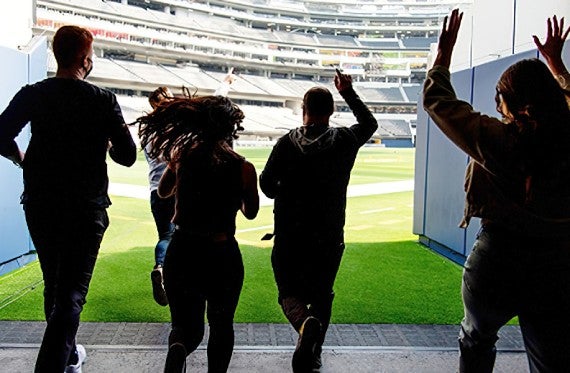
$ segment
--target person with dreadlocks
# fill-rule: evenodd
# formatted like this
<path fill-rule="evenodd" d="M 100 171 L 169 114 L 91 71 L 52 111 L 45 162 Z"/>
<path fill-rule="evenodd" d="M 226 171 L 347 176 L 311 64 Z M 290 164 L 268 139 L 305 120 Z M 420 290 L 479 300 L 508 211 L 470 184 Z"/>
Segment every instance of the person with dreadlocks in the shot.
<path fill-rule="evenodd" d="M 466 209 L 462 227 L 466 227 L 472 216 L 481 218 L 481 229 L 464 266 L 462 289 L 464 312 L 459 339 L 460 354 L 459 372 L 493 372 L 499 329 L 514 317 L 518 316 L 531 372 L 567 372 L 570 366 L 570 324 L 567 319 L 570 312 L 570 156 L 570 111 L 566 99 L 570 78 L 561 57 L 563 45 L 570 29 L 564 31 L 563 20 L 549 19 L 547 36 L 544 45 L 535 35 L 534 40 L 547 65 L 537 59 L 521 60 L 507 68 L 497 83 L 495 99 L 502 120 L 478 113 L 469 103 L 457 99 L 450 80 L 449 68 L 463 13 L 455 10 L 444 21 L 434 66 L 428 73 L 424 88 L 423 105 L 433 121 L 451 141 L 471 157 L 466 176 Z"/>
<path fill-rule="evenodd" d="M 176 227 L 165 258 L 164 267 L 164 284 L 170 307 L 172 329 L 169 338 L 169 349 L 166 360 L 165 372 L 185 372 L 186 357 L 198 347 L 204 335 L 204 311 L 207 316 L 210 329 L 207 352 L 209 372 L 226 372 L 232 355 L 234 342 L 233 319 L 243 282 L 244 270 L 238 244 L 234 237 L 236 213 L 239 209 L 247 219 L 255 219 L 259 209 L 259 198 L 257 190 L 257 175 L 253 165 L 233 150 L 230 144 L 241 127 L 244 114 L 229 98 L 218 96 L 173 98 L 160 105 L 151 113 L 138 119 L 142 147 L 152 142 L 151 157 L 163 157 L 168 165 L 159 183 L 158 194 L 162 197 L 175 196 L 175 212 L 172 221 Z"/>

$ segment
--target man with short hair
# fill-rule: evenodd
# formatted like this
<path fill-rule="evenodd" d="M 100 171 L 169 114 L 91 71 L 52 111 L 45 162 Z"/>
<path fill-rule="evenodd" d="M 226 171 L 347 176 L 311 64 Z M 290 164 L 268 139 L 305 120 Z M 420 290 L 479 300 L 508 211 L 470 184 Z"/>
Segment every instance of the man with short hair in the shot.
<path fill-rule="evenodd" d="M 321 349 L 330 320 L 334 295 L 333 286 L 344 249 L 343 229 L 345 221 L 346 193 L 351 171 L 359 148 L 369 139 L 377 128 L 377 122 L 372 114 L 353 89 L 351 77 L 337 71 L 334 82 L 337 89 L 357 118 L 357 124 L 347 128 L 331 128 L 328 121 L 334 110 L 334 102 L 331 92 L 324 88 L 314 87 L 307 91 L 303 100 L 303 126 L 293 130 L 278 140 L 260 177 L 260 186 L 265 195 L 275 199 L 274 216 L 275 239 L 272 254 L 272 264 L 279 294 L 279 302 L 287 319 L 299 333 L 299 338 L 292 362 L 294 372 L 319 371 L 321 364 Z"/>
<path fill-rule="evenodd" d="M 102 238 L 109 222 L 106 209 L 111 203 L 107 193 L 108 181 L 106 158 L 107 151 L 113 161 L 129 167 L 136 161 L 136 146 L 126 125 L 114 94 L 84 81 L 92 69 L 93 37 L 88 30 L 74 26 L 62 26 L 55 34 L 52 47 L 58 66 L 56 76 L 22 88 L 14 97 L 0 117 L 0 154 L 23 168 L 24 188 L 22 198 L 28 229 L 37 252 L 44 279 L 44 307 L 47 325 L 35 367 L 35 372 L 80 372 L 86 350 L 75 341 L 80 318 Z M 14 139 L 29 121 L 32 135 L 25 155 L 19 148 Z"/>

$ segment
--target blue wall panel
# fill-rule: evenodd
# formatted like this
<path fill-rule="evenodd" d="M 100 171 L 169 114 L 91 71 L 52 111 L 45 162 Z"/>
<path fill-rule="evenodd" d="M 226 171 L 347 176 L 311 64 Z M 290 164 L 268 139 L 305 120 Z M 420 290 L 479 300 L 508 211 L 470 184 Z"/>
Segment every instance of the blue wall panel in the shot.
<path fill-rule="evenodd" d="M 426 221 L 425 230 L 425 235 L 431 239 L 450 247 L 462 254 L 465 238 L 465 231 L 457 226 L 463 217 L 463 206 L 465 195 L 463 189 L 465 169 L 467 162 L 467 156 L 444 136 L 437 126 L 429 120 L 428 124 L 429 128 L 429 141 L 428 148 L 429 160 L 427 168 L 425 217 Z M 453 74 L 453 84 L 459 98 L 469 101 L 471 96 L 471 69 Z"/>
<path fill-rule="evenodd" d="M 29 236 L 20 200 L 20 196 L 23 190 L 22 171 L 5 158 L 0 157 L 0 222 L 0 274 L 4 273 L 20 266 L 33 259 L 34 256 L 24 258 L 33 248 Z M 3 88 L 0 92 L 0 111 L 4 110 L 12 98 L 23 85 L 45 79 L 47 70 L 47 43 L 45 37 L 37 40 L 29 52 L 23 52 L 8 48 L 0 47 L 0 72 L 0 81 Z M 26 126 L 16 139 L 21 149 L 25 151 L 30 137 L 29 126 Z"/>
<path fill-rule="evenodd" d="M 29 251 L 29 242 L 27 229 L 22 209 L 19 203 L 23 188 L 22 175 L 22 170 L 16 167 L 7 159 L 0 157 L 0 220 L 3 224 L 0 224 L 0 263 L 4 263 Z M 3 73 L 0 76 L 1 87 L 0 94 L 0 110 L 4 110 L 13 96 L 28 80 L 28 60 L 25 54 L 8 48 L 0 47 L 0 69 Z M 23 131 L 18 138 L 18 143 L 22 145 L 25 150 L 28 136 L 27 131 Z"/>

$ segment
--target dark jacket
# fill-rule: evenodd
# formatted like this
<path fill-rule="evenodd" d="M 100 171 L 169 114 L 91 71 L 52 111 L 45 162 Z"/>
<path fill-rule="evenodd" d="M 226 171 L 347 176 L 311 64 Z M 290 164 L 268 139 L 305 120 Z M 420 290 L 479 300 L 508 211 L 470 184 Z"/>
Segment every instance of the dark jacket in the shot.
<path fill-rule="evenodd" d="M 330 240 L 334 242 L 342 242 L 345 219 L 346 193 L 351 171 L 359 148 L 369 139 L 377 128 L 377 121 L 352 88 L 340 92 L 353 112 L 358 123 L 348 128 L 336 128 L 312 125 L 300 127 L 291 131 L 279 139 L 273 149 L 266 165 L 260 176 L 260 187 L 265 195 L 275 199 L 274 211 L 276 240 Z"/>
<path fill-rule="evenodd" d="M 539 177 L 529 178 L 528 167 L 525 156 L 530 150 L 524 136 L 531 135 L 523 133 L 512 123 L 504 123 L 498 119 L 474 111 L 469 103 L 457 99 L 450 81 L 450 74 L 447 68 L 435 65 L 428 73 L 424 88 L 424 107 L 434 122 L 450 140 L 471 157 L 467 170 L 465 182 L 466 200 L 464 219 L 459 226 L 466 227 L 472 217 L 482 218 L 484 224 L 493 224 L 514 231 L 534 236 L 557 236 L 570 235 L 570 154 L 570 150 L 557 159 L 544 170 L 539 173 Z M 569 139 L 561 138 L 557 141 L 565 141 Z"/>

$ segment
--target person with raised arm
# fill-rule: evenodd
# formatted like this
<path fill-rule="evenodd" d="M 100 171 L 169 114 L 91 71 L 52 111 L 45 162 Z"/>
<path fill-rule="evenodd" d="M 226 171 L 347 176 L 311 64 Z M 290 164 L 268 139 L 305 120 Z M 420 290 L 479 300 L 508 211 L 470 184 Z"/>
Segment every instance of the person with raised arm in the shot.
<path fill-rule="evenodd" d="M 275 199 L 274 216 L 274 245 L 272 253 L 272 265 L 278 290 L 278 301 L 286 317 L 299 335 L 292 361 L 293 372 L 316 372 L 322 367 L 321 352 L 331 315 L 334 295 L 333 287 L 345 247 L 344 240 L 344 231 L 347 188 L 352 168 L 359 149 L 369 140 L 378 126 L 375 118 L 353 89 L 351 76 L 337 70 L 334 82 L 336 88 L 355 115 L 357 123 L 349 127 L 330 127 L 329 120 L 334 111 L 333 96 L 327 88 L 313 87 L 306 92 L 303 99 L 303 125 L 280 138 L 274 147 L 260 177 L 260 187 L 267 197 Z"/>
<path fill-rule="evenodd" d="M 495 95 L 496 107 L 502 119 L 480 114 L 468 103 L 458 99 L 450 81 L 449 65 L 463 15 L 456 9 L 444 21 L 434 65 L 428 73 L 424 87 L 423 104 L 430 117 L 446 136 L 471 158 L 466 175 L 466 208 L 461 226 L 466 227 L 471 217 L 481 217 L 481 229 L 464 266 L 462 288 L 464 311 L 459 340 L 460 353 L 459 372 L 493 372 L 499 329 L 514 317 L 518 316 L 531 372 L 564 372 L 570 367 L 570 324 L 567 319 L 570 312 L 570 154 L 570 110 L 566 101 L 566 92 L 554 76 L 568 76 L 561 58 L 562 46 L 570 30 L 563 31 L 564 20 L 549 19 L 546 40 L 543 45 L 535 35 L 534 40 L 549 66 L 537 59 L 522 60 L 505 69 L 497 84 Z"/>

